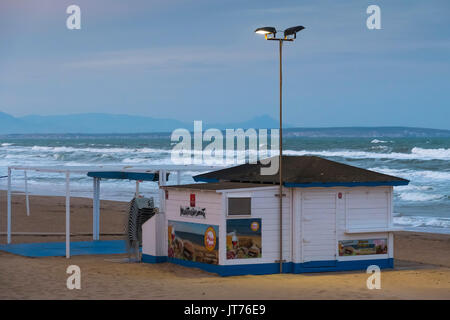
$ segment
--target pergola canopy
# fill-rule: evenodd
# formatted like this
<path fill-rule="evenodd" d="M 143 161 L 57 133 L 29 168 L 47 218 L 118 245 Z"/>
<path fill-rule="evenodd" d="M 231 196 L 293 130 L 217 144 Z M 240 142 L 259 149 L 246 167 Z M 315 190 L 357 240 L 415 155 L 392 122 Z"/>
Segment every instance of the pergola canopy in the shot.
<path fill-rule="evenodd" d="M 70 258 L 70 177 L 71 173 L 84 174 L 93 178 L 93 240 L 99 240 L 100 230 L 100 179 L 124 179 L 136 181 L 136 193 L 139 194 L 139 181 L 149 181 L 158 182 L 160 186 L 165 186 L 170 171 L 177 173 L 177 184 L 180 184 L 180 175 L 181 171 L 194 171 L 203 172 L 220 168 L 216 166 L 186 165 L 150 165 L 146 166 L 8 166 L 7 209 L 7 243 L 11 244 L 11 220 L 12 216 L 11 199 L 11 188 L 12 170 L 24 171 L 25 175 L 25 190 L 27 206 L 27 215 L 29 215 L 27 180 L 26 172 L 29 171 L 59 173 L 65 174 L 66 180 L 66 201 L 65 205 L 66 209 L 66 228 L 65 232 L 66 240 L 66 258 Z M 160 200 L 162 195 L 160 190 Z M 165 179 L 160 178 L 165 176 Z"/>

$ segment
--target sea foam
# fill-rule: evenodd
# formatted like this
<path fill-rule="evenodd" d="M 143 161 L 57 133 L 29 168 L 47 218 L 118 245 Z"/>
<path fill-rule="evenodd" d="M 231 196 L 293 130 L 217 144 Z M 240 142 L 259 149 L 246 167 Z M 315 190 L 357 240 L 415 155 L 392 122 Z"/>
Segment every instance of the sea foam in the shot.
<path fill-rule="evenodd" d="M 446 228 L 450 228 L 450 218 L 434 217 L 414 216 L 394 216 L 393 220 L 395 225 L 399 226 L 412 227 L 425 227 Z"/>
<path fill-rule="evenodd" d="M 416 192 L 406 192 L 404 193 L 399 193 L 398 195 L 401 200 L 405 201 L 420 202 L 425 202 L 439 200 L 444 198 L 446 196 L 439 194 L 431 194 Z"/>
<path fill-rule="evenodd" d="M 435 149 L 427 149 L 416 147 L 412 148 L 410 153 L 390 152 L 392 153 L 382 152 L 372 152 L 353 150 L 335 150 L 337 151 L 329 150 L 322 151 L 304 150 L 287 150 L 283 153 L 291 155 L 314 155 L 326 157 L 335 157 L 359 159 L 383 159 L 416 160 L 450 160 L 450 149 L 441 148 Z"/>
<path fill-rule="evenodd" d="M 375 144 L 378 143 L 386 143 L 389 141 L 377 140 L 379 139 L 374 139 L 370 142 Z"/>

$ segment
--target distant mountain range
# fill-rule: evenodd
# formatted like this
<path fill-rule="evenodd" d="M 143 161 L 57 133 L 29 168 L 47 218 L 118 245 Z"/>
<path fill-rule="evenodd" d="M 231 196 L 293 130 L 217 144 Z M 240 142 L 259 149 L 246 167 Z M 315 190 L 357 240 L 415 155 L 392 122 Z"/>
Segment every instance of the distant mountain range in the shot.
<path fill-rule="evenodd" d="M 67 115 L 58 115 L 50 116 L 32 115 L 20 117 L 15 117 L 6 113 L 0 112 L 0 135 L 25 135 L 29 136 L 36 135 L 51 135 L 55 136 L 68 134 L 87 135 L 115 134 L 120 135 L 130 134 L 135 135 L 154 135 L 154 133 L 168 133 L 177 128 L 184 128 L 193 131 L 193 121 L 182 121 L 171 119 L 162 119 L 142 116 L 105 114 L 101 113 L 90 113 Z M 285 124 L 284 136 L 291 137 L 450 137 L 450 130 L 404 127 L 345 127 L 323 128 L 296 128 L 289 124 Z M 212 128 L 223 130 L 227 128 L 233 129 L 240 128 L 278 128 L 279 122 L 266 114 L 246 121 L 231 123 L 203 123 L 203 129 Z"/>
<path fill-rule="evenodd" d="M 0 112 L 0 134 L 64 134 L 68 133 L 77 134 L 94 134 L 109 133 L 113 134 L 132 133 L 171 132 L 177 128 L 185 128 L 189 130 L 193 130 L 193 121 L 180 121 L 172 119 L 162 119 L 143 116 L 106 114 L 100 113 L 89 113 L 66 115 L 55 115 L 51 116 L 31 115 L 20 117 L 15 117 L 6 113 Z M 278 122 L 269 116 L 263 115 L 247 121 L 232 123 L 203 123 L 203 129 L 212 128 L 222 129 L 231 128 L 278 128 Z"/>

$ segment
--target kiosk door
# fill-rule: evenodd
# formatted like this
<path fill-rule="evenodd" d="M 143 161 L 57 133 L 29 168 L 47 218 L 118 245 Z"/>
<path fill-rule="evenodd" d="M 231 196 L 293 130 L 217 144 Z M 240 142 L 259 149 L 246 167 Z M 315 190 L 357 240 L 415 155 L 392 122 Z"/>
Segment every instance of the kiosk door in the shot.
<path fill-rule="evenodd" d="M 336 247 L 337 243 L 336 236 L 336 193 L 332 192 L 328 193 L 322 192 L 303 192 L 302 197 L 300 222 L 301 224 L 301 237 L 303 267 L 331 267 L 336 265 Z"/>

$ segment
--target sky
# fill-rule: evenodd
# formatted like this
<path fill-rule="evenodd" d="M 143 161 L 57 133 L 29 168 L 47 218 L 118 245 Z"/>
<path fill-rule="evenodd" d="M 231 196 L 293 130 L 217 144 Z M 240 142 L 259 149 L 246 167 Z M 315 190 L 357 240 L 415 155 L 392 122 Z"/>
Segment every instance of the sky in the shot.
<path fill-rule="evenodd" d="M 384 1 L 346 0 L 265 1 L 238 0 L 136 0 L 131 2 L 114 0 L 1 0 L 0 5 L 0 111 L 19 116 L 34 114 L 48 115 L 92 112 L 140 115 L 189 121 L 200 120 L 216 123 L 242 121 L 266 114 L 278 119 L 278 47 L 276 42 L 266 40 L 253 32 L 259 26 L 275 26 L 279 31 L 291 26 L 302 25 L 307 28 L 300 32 L 295 42 L 285 44 L 283 50 L 283 118 L 290 124 L 303 127 L 354 126 L 411 126 L 450 129 L 450 2 L 446 0 L 415 1 L 411 0 Z M 70 30 L 66 28 L 67 7 L 73 3 L 81 7 L 81 30 Z M 366 25 L 368 5 L 377 4 L 381 10 L 381 30 L 369 30 Z"/>

